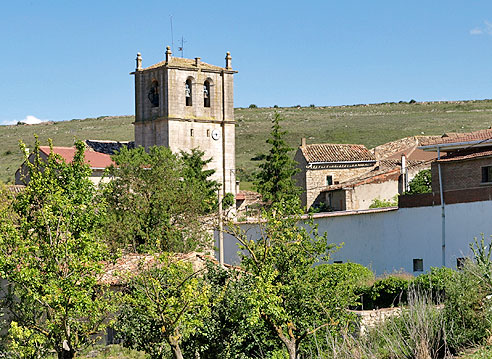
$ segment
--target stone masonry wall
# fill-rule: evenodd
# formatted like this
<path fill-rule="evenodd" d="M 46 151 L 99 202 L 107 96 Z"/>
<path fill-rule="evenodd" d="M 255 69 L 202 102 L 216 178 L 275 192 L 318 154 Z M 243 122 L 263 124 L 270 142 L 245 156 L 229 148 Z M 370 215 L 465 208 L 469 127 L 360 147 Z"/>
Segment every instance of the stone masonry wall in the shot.
<path fill-rule="evenodd" d="M 363 174 L 369 172 L 374 166 L 364 166 L 366 167 L 350 168 L 335 168 L 313 169 L 306 169 L 306 178 L 305 182 L 306 196 L 306 204 L 308 208 L 313 204 L 320 193 L 322 189 L 326 188 L 326 177 L 330 174 L 333 178 L 333 183 L 340 182 L 340 183 Z"/>

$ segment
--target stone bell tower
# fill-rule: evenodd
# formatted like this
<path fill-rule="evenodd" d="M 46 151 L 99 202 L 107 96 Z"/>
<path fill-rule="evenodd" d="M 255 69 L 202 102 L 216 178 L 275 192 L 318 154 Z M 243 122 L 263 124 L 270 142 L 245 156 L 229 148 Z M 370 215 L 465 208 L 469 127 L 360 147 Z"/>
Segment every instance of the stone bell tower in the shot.
<path fill-rule="evenodd" d="M 167 47 L 164 61 L 142 69 L 142 58 L 139 52 L 136 56 L 136 71 L 131 73 L 135 76 L 135 145 L 147 148 L 155 145 L 168 147 L 174 152 L 190 150 L 197 147 L 205 153 L 204 159 L 213 158 L 207 167 L 216 171 L 212 178 L 222 185 L 223 194 L 228 193 L 236 194 L 235 157 L 235 130 L 233 96 L 233 74 L 238 72 L 232 70 L 230 53 L 228 52 L 225 59 L 225 67 L 215 66 L 202 62 L 200 58 L 190 59 L 173 57 L 170 48 Z"/>

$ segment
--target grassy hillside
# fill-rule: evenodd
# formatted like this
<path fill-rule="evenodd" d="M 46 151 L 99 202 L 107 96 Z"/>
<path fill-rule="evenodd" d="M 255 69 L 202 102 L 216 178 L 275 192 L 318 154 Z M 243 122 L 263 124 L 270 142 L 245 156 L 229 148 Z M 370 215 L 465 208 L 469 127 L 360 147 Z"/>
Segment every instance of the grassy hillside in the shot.
<path fill-rule="evenodd" d="M 403 137 L 422 134 L 429 135 L 441 134 L 445 132 L 466 132 L 490 127 L 492 123 L 492 99 L 482 101 L 414 103 L 397 103 L 328 107 L 311 107 L 235 109 L 235 117 L 237 122 L 236 135 L 236 151 L 237 167 L 242 180 L 248 180 L 258 163 L 250 159 L 267 150 L 266 139 L 270 130 L 270 119 L 276 110 L 285 118 L 283 126 L 288 133 L 286 139 L 293 148 L 300 143 L 300 137 L 306 137 L 308 143 L 359 143 L 371 148 L 377 145 Z M 0 181 L 13 181 L 13 175 L 22 161 L 18 146 L 19 138 L 32 147 L 34 133 L 38 134 L 43 143 L 47 138 L 52 138 L 56 146 L 68 146 L 73 144 L 73 139 L 94 139 L 133 140 L 133 117 L 102 117 L 95 119 L 75 120 L 50 124 L 7 126 L 0 126 Z"/>

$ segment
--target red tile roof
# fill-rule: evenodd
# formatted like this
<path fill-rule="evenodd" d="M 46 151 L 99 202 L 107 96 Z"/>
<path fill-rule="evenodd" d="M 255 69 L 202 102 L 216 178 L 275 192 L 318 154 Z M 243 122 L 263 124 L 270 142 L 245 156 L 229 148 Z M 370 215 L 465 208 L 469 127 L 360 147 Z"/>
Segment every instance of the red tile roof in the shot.
<path fill-rule="evenodd" d="M 375 161 L 376 159 L 373 153 L 371 153 L 364 145 L 346 144 L 310 144 L 312 145 L 301 146 L 300 148 L 308 163 L 356 162 L 369 161 Z"/>
<path fill-rule="evenodd" d="M 483 150 L 476 149 L 472 149 L 450 153 L 442 157 L 438 162 L 448 162 L 457 161 L 487 157 L 492 157 L 492 149 L 487 148 Z"/>
<path fill-rule="evenodd" d="M 444 144 L 461 143 L 485 141 L 490 140 L 492 141 L 492 129 L 487 129 L 466 133 L 447 133 L 440 137 L 436 138 L 430 138 L 426 140 L 423 139 L 420 143 L 421 146 L 431 146 L 433 145 Z"/>
<path fill-rule="evenodd" d="M 111 159 L 110 155 L 93 151 L 86 149 L 84 153 L 85 159 L 85 163 L 90 165 L 91 169 L 102 168 L 102 169 L 107 167 L 114 163 Z M 76 147 L 53 147 L 53 153 L 60 155 L 68 164 L 72 161 L 76 152 Z M 40 146 L 40 151 L 49 156 L 50 150 L 50 146 Z"/>

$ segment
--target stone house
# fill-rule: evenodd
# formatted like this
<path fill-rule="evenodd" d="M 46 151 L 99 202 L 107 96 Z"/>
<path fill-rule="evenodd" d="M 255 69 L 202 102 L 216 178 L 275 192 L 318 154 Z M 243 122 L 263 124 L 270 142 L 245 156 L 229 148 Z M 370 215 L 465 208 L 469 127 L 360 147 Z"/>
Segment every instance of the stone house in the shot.
<path fill-rule="evenodd" d="M 332 211 L 359 210 L 369 209 L 375 199 L 392 201 L 395 195 L 402 194 L 407 188 L 408 183 L 419 171 L 429 168 L 430 161 L 408 161 L 404 160 L 380 160 L 377 166 L 368 172 L 337 185 L 330 186 L 321 191 L 318 197 L 319 201 L 323 203 L 325 208 Z"/>
<path fill-rule="evenodd" d="M 364 145 L 340 144 L 313 144 L 307 145 L 304 138 L 294 157 L 298 164 L 299 171 L 294 177 L 297 183 L 303 190 L 301 197 L 301 203 L 308 208 L 321 202 L 319 196 L 324 189 L 330 186 L 339 184 L 349 179 L 363 174 L 371 170 L 376 164 L 376 158 Z"/>
<path fill-rule="evenodd" d="M 88 147 L 84 153 L 85 159 L 85 163 L 89 165 L 91 170 L 90 180 L 96 185 L 98 185 L 102 179 L 104 170 L 113 163 L 109 154 L 97 152 Z M 68 164 L 72 161 L 76 152 L 76 147 L 53 147 L 53 153 L 60 155 Z M 26 185 L 29 181 L 27 163 L 23 163 L 15 174 L 15 185 Z M 40 156 L 43 161 L 46 161 L 50 153 L 50 146 L 40 146 Z M 27 159 L 32 163 L 34 162 L 34 155 L 32 152 Z"/>
<path fill-rule="evenodd" d="M 423 139 L 433 139 L 437 136 L 414 136 L 387 143 L 370 150 L 361 145 L 333 144 L 319 144 L 307 145 L 304 138 L 295 156 L 300 171 L 295 177 L 297 184 L 304 190 L 301 197 L 302 205 L 309 207 L 314 206 L 329 210 L 357 210 L 369 208 L 374 199 L 389 200 L 408 189 L 408 182 L 421 170 L 430 168 L 430 163 L 437 155 L 419 149 L 420 143 Z"/>

